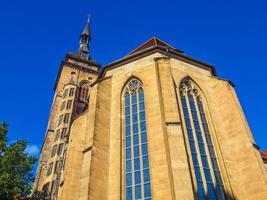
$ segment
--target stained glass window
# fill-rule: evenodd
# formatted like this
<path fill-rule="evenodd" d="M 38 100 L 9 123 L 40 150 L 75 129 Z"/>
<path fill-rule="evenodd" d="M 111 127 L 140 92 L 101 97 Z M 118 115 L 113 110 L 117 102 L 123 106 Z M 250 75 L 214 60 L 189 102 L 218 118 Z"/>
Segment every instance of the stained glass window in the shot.
<path fill-rule="evenodd" d="M 211 137 L 210 132 L 207 121 L 201 96 L 197 88 L 190 79 L 185 79 L 181 84 L 180 89 L 181 99 L 184 116 L 184 119 L 190 148 L 195 177 L 197 185 L 197 195 L 199 200 L 224 200 L 225 198 L 223 190 L 223 184 L 216 156 Z"/>
<path fill-rule="evenodd" d="M 126 86 L 124 93 L 124 101 L 125 135 L 125 192 L 126 200 L 151 200 L 152 198 L 151 189 L 150 172 L 148 154 L 148 148 L 146 126 L 145 108 L 144 101 L 144 95 L 143 86 L 141 82 L 136 79 L 132 79 Z"/>

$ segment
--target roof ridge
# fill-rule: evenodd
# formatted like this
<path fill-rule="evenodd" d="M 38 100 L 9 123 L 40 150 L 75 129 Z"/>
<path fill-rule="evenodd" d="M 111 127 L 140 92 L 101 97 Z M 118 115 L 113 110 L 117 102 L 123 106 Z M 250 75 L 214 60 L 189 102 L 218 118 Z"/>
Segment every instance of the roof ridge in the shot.
<path fill-rule="evenodd" d="M 169 48 L 176 51 L 177 49 L 174 47 L 165 42 L 158 38 L 154 36 L 155 37 L 152 37 L 148 40 L 147 40 L 136 48 L 127 54 L 126 56 L 129 56 L 130 55 L 138 52 L 151 47 L 160 47 Z"/>
<path fill-rule="evenodd" d="M 161 42 L 167 46 L 168 46 L 174 49 L 175 50 L 177 49 L 175 47 L 171 45 L 156 37 L 155 38 L 155 39 Z"/>
<path fill-rule="evenodd" d="M 155 44 L 155 46 L 158 46 L 157 42 L 157 38 L 155 37 L 153 37 L 153 40 Z"/>
<path fill-rule="evenodd" d="M 132 54 L 132 53 L 145 44 L 155 38 L 156 37 L 152 37 L 150 38 L 137 47 L 127 54 L 128 55 Z"/>

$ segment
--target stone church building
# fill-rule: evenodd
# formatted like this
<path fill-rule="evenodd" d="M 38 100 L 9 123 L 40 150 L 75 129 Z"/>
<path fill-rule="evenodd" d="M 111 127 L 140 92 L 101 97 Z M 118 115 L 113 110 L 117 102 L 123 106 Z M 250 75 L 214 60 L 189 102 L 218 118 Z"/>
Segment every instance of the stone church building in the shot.
<path fill-rule="evenodd" d="M 89 46 L 91 38 L 89 20 L 80 36 L 80 46 L 76 53 L 67 54 L 60 67 L 54 88 L 55 93 L 52 105 L 33 190 L 49 192 L 51 199 L 66 200 L 202 200 L 267 200 L 267 152 L 261 152 L 255 142 L 236 94 L 234 84 L 230 81 L 218 77 L 213 66 L 189 56 L 183 52 L 157 38 L 152 38 L 123 57 L 103 67 L 91 58 Z"/>

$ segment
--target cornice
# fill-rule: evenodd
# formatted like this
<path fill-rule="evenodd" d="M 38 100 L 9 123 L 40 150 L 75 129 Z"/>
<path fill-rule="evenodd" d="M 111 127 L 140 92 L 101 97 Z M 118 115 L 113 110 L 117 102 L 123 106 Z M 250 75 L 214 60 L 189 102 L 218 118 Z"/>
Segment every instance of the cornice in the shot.
<path fill-rule="evenodd" d="M 62 71 L 63 67 L 66 66 L 83 71 L 89 73 L 91 73 L 97 75 L 99 74 L 99 70 L 98 71 L 96 71 L 92 69 L 78 65 L 78 64 L 71 63 L 67 61 L 68 58 L 72 58 L 72 57 L 76 60 L 78 60 L 87 64 L 94 65 L 92 66 L 98 67 L 98 70 L 99 68 L 101 66 L 93 62 L 85 61 L 87 60 L 78 59 L 69 54 L 67 54 L 66 58 L 61 62 L 59 70 L 57 74 L 56 81 L 54 85 L 54 91 L 55 91 L 58 84 L 59 79 Z"/>
<path fill-rule="evenodd" d="M 180 53 L 182 52 L 171 49 L 167 49 L 166 47 L 160 46 L 154 46 L 149 48 L 148 48 L 130 55 L 128 55 L 105 66 L 104 66 L 99 75 L 99 78 L 101 78 L 105 75 L 106 71 L 116 68 L 121 66 L 139 59 L 157 52 L 162 53 L 171 58 L 175 58 L 182 61 L 193 65 L 206 70 L 210 71 L 213 76 L 216 76 L 216 72 L 215 67 L 211 65 L 196 59 L 188 56 L 183 53 Z"/>
<path fill-rule="evenodd" d="M 69 52 L 66 56 L 66 59 L 69 58 L 80 62 L 95 66 L 96 67 L 100 68 L 100 64 L 97 63 L 93 60 L 89 60 L 81 59 L 81 58 L 70 53 Z"/>

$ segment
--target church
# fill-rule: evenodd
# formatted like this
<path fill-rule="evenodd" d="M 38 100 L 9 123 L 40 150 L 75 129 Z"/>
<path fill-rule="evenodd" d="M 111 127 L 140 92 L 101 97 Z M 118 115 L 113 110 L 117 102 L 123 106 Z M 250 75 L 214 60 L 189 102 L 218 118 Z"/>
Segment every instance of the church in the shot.
<path fill-rule="evenodd" d="M 211 65 L 189 56 L 180 50 L 155 37 L 150 39 L 120 59 L 102 67 L 91 58 L 90 51 L 91 32 L 88 20 L 81 34 L 78 52 L 67 54 L 60 67 L 54 87 L 54 95 L 35 181 L 33 187 L 33 191 L 44 191 L 54 200 L 201 200 L 267 200 L 267 152 L 261 151 L 255 142 L 238 99 L 233 82 L 217 77 L 215 68 Z"/>

